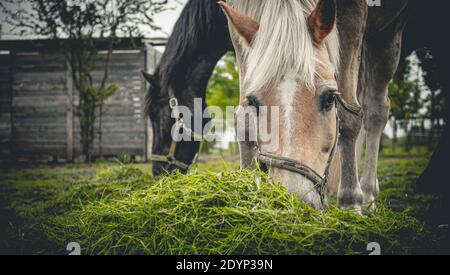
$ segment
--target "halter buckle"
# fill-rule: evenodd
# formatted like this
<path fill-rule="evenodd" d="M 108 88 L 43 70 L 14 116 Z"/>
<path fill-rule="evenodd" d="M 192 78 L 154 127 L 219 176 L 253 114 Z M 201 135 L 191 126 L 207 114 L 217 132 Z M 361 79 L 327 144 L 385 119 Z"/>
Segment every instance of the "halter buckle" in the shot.
<path fill-rule="evenodd" d="M 167 162 L 170 166 L 171 165 L 175 164 L 175 158 L 172 156 L 167 156 Z"/>
<path fill-rule="evenodd" d="M 169 105 L 171 109 L 175 109 L 174 108 L 179 106 L 178 99 L 176 98 L 171 98 L 169 101 Z"/>

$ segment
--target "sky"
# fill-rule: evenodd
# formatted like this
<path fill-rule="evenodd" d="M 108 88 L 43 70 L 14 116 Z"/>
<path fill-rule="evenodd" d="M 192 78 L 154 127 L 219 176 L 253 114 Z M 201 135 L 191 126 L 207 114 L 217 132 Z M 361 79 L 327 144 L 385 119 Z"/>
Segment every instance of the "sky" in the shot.
<path fill-rule="evenodd" d="M 162 28 L 165 33 L 166 34 L 162 34 L 158 32 L 154 32 L 151 36 L 158 36 L 160 35 L 167 36 L 167 34 L 171 34 L 173 28 L 187 0 L 169 0 L 169 5 L 174 8 L 173 9 L 160 14 L 156 16 L 155 21 L 158 25 L 158 26 Z"/>

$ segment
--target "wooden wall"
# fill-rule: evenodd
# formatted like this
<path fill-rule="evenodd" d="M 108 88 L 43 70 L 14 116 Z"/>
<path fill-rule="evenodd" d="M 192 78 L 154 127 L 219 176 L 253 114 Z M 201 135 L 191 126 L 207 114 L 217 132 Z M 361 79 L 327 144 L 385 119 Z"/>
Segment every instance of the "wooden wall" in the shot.
<path fill-rule="evenodd" d="M 0 159 L 8 159 L 10 151 L 11 131 L 11 119 L 12 99 L 11 66 L 11 59 L 10 55 L 0 54 Z"/>
<path fill-rule="evenodd" d="M 30 52 L 23 51 L 0 55 L 0 154 L 9 154 L 9 158 L 27 159 L 37 157 L 56 156 L 63 159 L 73 160 L 81 157 L 80 131 L 79 120 L 73 112 L 71 102 L 77 102 L 77 92 L 73 86 L 68 67 L 63 57 L 56 51 Z M 109 83 L 117 85 L 119 89 L 117 93 L 106 101 L 103 114 L 103 121 L 102 156 L 115 156 L 124 154 L 141 156 L 145 159 L 151 143 L 151 131 L 145 121 L 143 114 L 143 107 L 146 90 L 146 84 L 141 75 L 141 69 L 152 70 L 161 54 L 148 46 L 138 49 L 117 51 L 113 54 L 110 65 Z M 94 80 L 100 81 L 102 74 L 101 66 L 94 73 Z M 97 137 L 94 143 L 94 154 L 99 155 L 100 148 Z"/>

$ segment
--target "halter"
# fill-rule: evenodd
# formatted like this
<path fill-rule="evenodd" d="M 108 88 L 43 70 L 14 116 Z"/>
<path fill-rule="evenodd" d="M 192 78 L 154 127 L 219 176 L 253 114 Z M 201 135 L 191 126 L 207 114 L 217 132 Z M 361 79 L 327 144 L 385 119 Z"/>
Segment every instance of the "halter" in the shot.
<path fill-rule="evenodd" d="M 151 160 L 155 162 L 164 163 L 168 164 L 170 166 L 175 166 L 183 171 L 187 171 L 191 169 L 193 165 L 197 164 L 199 153 L 196 154 L 190 165 L 182 161 L 176 159 L 177 143 L 173 138 L 171 144 L 168 155 L 152 155 Z M 179 102 L 173 91 L 174 90 L 169 89 L 169 105 L 176 122 L 177 127 L 177 131 L 182 129 L 190 136 L 195 139 L 199 138 L 200 140 L 204 137 L 194 132 L 191 128 L 187 127 L 178 109 L 179 105 Z"/>
<path fill-rule="evenodd" d="M 338 106 L 340 106 L 349 113 L 358 117 L 362 116 L 362 108 L 357 105 L 348 103 L 337 93 L 335 105 L 336 109 L 336 138 L 332 149 L 323 175 L 321 175 L 309 166 L 294 160 L 280 156 L 268 153 L 263 153 L 258 144 L 255 146 L 256 158 L 260 163 L 265 165 L 268 167 L 274 167 L 296 173 L 302 175 L 313 183 L 316 190 L 320 195 L 323 198 L 328 181 L 332 162 L 334 159 L 336 154 L 340 133 L 340 120 L 338 114 Z M 152 155 L 151 160 L 156 162 L 165 163 L 176 167 L 187 172 L 198 161 L 199 153 L 196 154 L 191 164 L 180 161 L 176 159 L 175 155 L 178 143 L 174 140 L 172 141 L 168 155 Z M 175 116 L 176 123 L 178 127 L 177 130 L 183 129 L 184 131 L 195 139 L 197 138 L 202 139 L 203 137 L 194 132 L 191 128 L 188 128 L 181 117 L 180 112 L 176 109 L 180 106 L 177 98 L 174 94 L 172 90 L 170 90 L 169 106 Z"/>
<path fill-rule="evenodd" d="M 255 147 L 257 161 L 269 167 L 273 167 L 292 172 L 302 175 L 313 183 L 316 190 L 323 199 L 329 178 L 332 161 L 334 160 L 337 150 L 340 133 L 340 120 L 338 114 L 338 102 L 345 110 L 353 115 L 360 117 L 362 114 L 362 108 L 356 105 L 347 103 L 339 94 L 336 94 L 336 100 L 335 104 L 336 110 L 336 138 L 332 149 L 323 175 L 320 175 L 317 171 L 306 165 L 297 161 L 277 155 L 262 152 L 258 143 Z"/>

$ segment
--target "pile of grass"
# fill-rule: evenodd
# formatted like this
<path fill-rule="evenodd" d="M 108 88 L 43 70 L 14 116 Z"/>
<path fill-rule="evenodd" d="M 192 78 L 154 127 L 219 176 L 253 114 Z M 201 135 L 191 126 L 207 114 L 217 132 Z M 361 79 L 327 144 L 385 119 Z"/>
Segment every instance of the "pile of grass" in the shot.
<path fill-rule="evenodd" d="M 384 254 L 405 254 L 417 252 L 424 248 L 425 229 L 421 223 L 405 214 L 395 213 L 381 205 L 376 212 L 368 216 L 360 216 L 351 212 L 339 210 L 333 206 L 323 211 L 317 211 L 290 196 L 280 184 L 268 181 L 265 175 L 259 172 L 243 170 L 231 170 L 218 174 L 205 172 L 186 175 L 176 174 L 156 179 L 130 165 L 101 171 L 95 179 L 90 181 L 80 181 L 64 194 L 64 202 L 72 204 L 71 210 L 59 215 L 50 217 L 44 224 L 44 230 L 55 246 L 63 247 L 70 242 L 80 242 L 83 254 L 259 254 L 367 254 L 366 247 L 368 243 L 379 242 Z"/>

